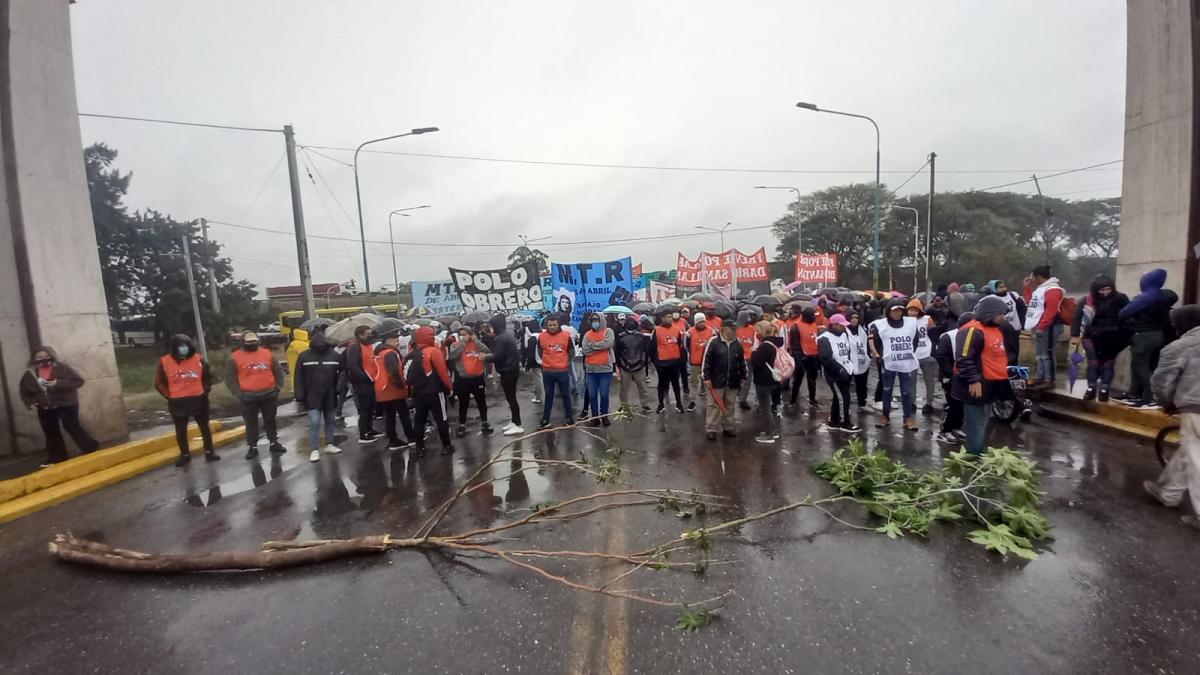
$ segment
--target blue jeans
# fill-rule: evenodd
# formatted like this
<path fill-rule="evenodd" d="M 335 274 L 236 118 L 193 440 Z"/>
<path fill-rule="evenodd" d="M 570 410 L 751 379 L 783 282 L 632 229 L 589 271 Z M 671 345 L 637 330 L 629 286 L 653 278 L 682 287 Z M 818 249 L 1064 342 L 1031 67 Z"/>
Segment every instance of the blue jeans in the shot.
<path fill-rule="evenodd" d="M 542 375 L 545 389 L 544 409 L 542 421 L 548 424 L 553 407 L 556 386 L 563 401 L 565 417 L 570 420 L 573 416 L 573 403 L 570 391 L 571 377 L 571 371 L 547 371 L 543 369 Z"/>
<path fill-rule="evenodd" d="M 1047 329 L 1034 333 L 1034 342 L 1037 365 L 1037 376 L 1043 380 L 1054 380 L 1056 375 L 1054 353 L 1062 328 L 1061 324 L 1055 323 Z"/>
<path fill-rule="evenodd" d="M 586 373 L 586 384 L 592 415 L 609 414 L 610 392 L 613 375 L 612 371 L 596 373 L 592 372 Z"/>
<path fill-rule="evenodd" d="M 963 402 L 963 429 L 966 436 L 966 450 L 973 454 L 981 454 L 986 451 L 987 430 L 990 412 L 990 404 L 969 399 Z"/>
<path fill-rule="evenodd" d="M 325 438 L 326 444 L 333 444 L 335 432 L 335 409 L 332 408 L 325 411 L 318 409 L 309 409 L 308 414 L 311 449 L 315 450 L 320 448 L 320 432 L 322 417 L 324 415 Z"/>
<path fill-rule="evenodd" d="M 906 418 L 916 417 L 915 391 L 916 377 L 920 371 L 909 372 L 905 373 L 892 371 L 884 369 L 882 375 L 883 416 L 890 416 L 892 400 L 892 395 L 895 379 L 899 377 L 903 415 Z"/>

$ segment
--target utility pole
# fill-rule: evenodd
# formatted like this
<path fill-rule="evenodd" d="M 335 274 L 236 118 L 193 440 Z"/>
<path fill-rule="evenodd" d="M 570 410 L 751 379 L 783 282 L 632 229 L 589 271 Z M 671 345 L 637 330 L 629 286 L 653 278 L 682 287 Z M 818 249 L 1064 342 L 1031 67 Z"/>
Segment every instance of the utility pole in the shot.
<path fill-rule="evenodd" d="M 297 254 L 300 282 L 302 293 L 305 319 L 310 320 L 317 317 L 310 267 L 296 158 L 293 126 L 289 124 L 283 128 L 288 166 Z"/>
<path fill-rule="evenodd" d="M 936 172 L 935 165 L 937 156 L 935 152 L 931 152 L 929 156 L 930 182 L 928 198 L 927 215 L 926 242 L 926 255 L 925 266 L 926 288 L 927 294 L 932 294 L 932 282 L 930 276 L 930 260 L 932 256 L 932 239 L 931 237 L 934 205 L 935 183 L 935 176 Z"/>
<path fill-rule="evenodd" d="M 218 295 L 214 269 L 211 263 L 212 258 L 210 257 L 206 266 L 209 284 L 209 289 L 212 309 L 215 314 L 221 314 L 221 309 L 220 300 Z M 206 217 L 200 219 L 203 243 L 207 252 L 209 247 L 208 230 L 208 225 Z"/>
<path fill-rule="evenodd" d="M 181 237 L 182 241 L 183 254 L 189 288 L 199 350 L 202 358 L 207 359 L 207 352 L 193 272 L 189 241 L 189 236 L 185 234 Z"/>

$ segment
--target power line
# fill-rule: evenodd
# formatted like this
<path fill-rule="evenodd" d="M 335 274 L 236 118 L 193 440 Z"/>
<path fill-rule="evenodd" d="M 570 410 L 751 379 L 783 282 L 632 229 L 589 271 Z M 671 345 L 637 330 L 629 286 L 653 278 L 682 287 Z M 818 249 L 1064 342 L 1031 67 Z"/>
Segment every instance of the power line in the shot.
<path fill-rule="evenodd" d="M 78 113 L 80 117 L 85 117 L 143 122 L 172 125 L 242 131 L 272 133 L 282 133 L 282 129 L 261 128 L 205 123 L 126 116 L 89 113 Z"/>
<path fill-rule="evenodd" d="M 279 168 L 287 152 L 283 152 L 273 167 L 266 180 L 259 189 L 249 205 L 238 219 L 239 223 L 243 222 L 257 203 L 259 199 L 265 190 L 270 184 Z"/>
<path fill-rule="evenodd" d="M 928 158 L 923 165 L 915 171 L 898 187 L 890 191 L 889 197 L 893 197 L 914 178 L 924 170 L 929 165 L 930 161 Z"/>
<path fill-rule="evenodd" d="M 1105 162 L 1084 167 L 1062 171 L 1039 177 L 1038 179 L 1042 180 L 1093 169 L 1123 162 L 1123 159 L 1113 160 L 1114 161 Z M 971 190 L 968 192 L 981 192 L 1033 182 L 1033 177 L 1026 179 L 980 189 Z"/>

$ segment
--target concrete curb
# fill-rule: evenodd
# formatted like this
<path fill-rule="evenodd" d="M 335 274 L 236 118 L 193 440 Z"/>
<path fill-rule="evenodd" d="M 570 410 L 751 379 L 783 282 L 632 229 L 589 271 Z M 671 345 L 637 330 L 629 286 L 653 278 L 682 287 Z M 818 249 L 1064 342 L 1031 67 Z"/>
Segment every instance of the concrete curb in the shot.
<path fill-rule="evenodd" d="M 21 478 L 0 482 L 0 523 L 16 519 L 171 463 L 178 457 L 174 433 L 124 444 L 72 459 Z M 220 423 L 212 422 L 214 446 L 220 446 L 245 437 L 245 427 L 221 431 Z M 189 428 L 190 452 L 194 454 L 204 451 L 197 427 Z"/>

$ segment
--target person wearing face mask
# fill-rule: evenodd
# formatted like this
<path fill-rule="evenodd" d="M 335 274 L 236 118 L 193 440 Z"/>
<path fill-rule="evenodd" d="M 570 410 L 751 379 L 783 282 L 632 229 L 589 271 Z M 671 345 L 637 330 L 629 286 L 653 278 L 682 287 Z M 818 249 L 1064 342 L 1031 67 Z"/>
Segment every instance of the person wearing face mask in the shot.
<path fill-rule="evenodd" d="M 282 367 L 270 349 L 260 349 L 259 337 L 252 331 L 245 331 L 242 336 L 242 346 L 234 352 L 226 364 L 225 383 L 231 394 L 240 401 L 248 446 L 245 458 L 252 459 L 258 457 L 259 423 L 260 413 L 271 454 L 283 454 L 287 450 L 278 442 L 276 419 L 278 397 L 283 379 Z"/>
<path fill-rule="evenodd" d="M 643 413 L 651 412 L 645 374 L 649 369 L 648 339 L 640 330 L 639 321 L 629 317 L 624 324 L 624 331 L 618 337 L 614 346 L 614 352 L 620 372 L 620 399 L 622 406 L 634 411 L 635 407 L 634 392 L 638 396 L 636 403 L 640 405 Z"/>
<path fill-rule="evenodd" d="M 690 390 L 697 392 L 695 397 L 690 396 L 686 407 L 689 412 L 696 410 L 696 399 L 706 403 L 707 396 L 702 383 L 702 361 L 708 342 L 718 337 L 716 330 L 710 326 L 706 314 L 697 312 L 694 316 L 694 326 L 686 331 L 686 339 L 689 369 Z"/>
<path fill-rule="evenodd" d="M 985 453 L 990 403 L 1005 394 L 1009 386 L 1007 373 L 1008 359 L 1004 335 L 999 326 L 1005 321 L 1006 305 L 998 296 L 989 296 L 980 300 L 975 311 L 976 318 L 961 327 L 955 337 L 955 366 L 957 370 L 951 395 L 962 400 L 966 438 L 965 449 L 972 454 Z"/>
<path fill-rule="evenodd" d="M 322 450 L 327 454 L 339 454 L 343 451 L 336 445 L 335 430 L 336 412 L 343 382 L 344 354 L 338 354 L 322 331 L 313 335 L 308 349 L 300 354 L 296 364 L 294 391 L 296 403 L 307 413 L 310 438 L 310 461 L 318 462 L 321 455 L 320 432 L 324 421 L 325 445 Z"/>
<path fill-rule="evenodd" d="M 849 325 L 847 329 L 847 335 L 853 349 L 854 359 L 854 367 L 852 373 L 852 378 L 857 405 L 861 408 L 868 405 L 867 396 L 869 373 L 871 365 L 871 359 L 868 344 L 868 329 L 861 324 L 861 314 L 852 311 L 848 316 Z"/>
<path fill-rule="evenodd" d="M 33 351 L 29 368 L 23 375 L 19 385 L 19 393 L 26 408 L 35 408 L 45 436 L 48 460 L 44 467 L 68 459 L 67 449 L 60 428 L 65 429 L 84 455 L 96 450 L 100 445 L 84 428 L 79 419 L 79 407 L 78 390 L 86 380 L 69 364 L 58 360 L 56 352 L 50 346 L 40 346 Z"/>
<path fill-rule="evenodd" d="M 355 402 L 358 413 L 359 444 L 373 444 L 380 436 L 374 429 L 372 424 L 375 406 L 374 383 L 371 374 L 374 368 L 373 332 L 369 326 L 360 326 L 355 329 L 353 341 L 349 344 L 345 353 L 348 377 L 354 392 Z"/>
<path fill-rule="evenodd" d="M 1102 274 L 1092 278 L 1089 294 L 1082 303 L 1078 303 L 1070 329 L 1070 343 L 1073 348 L 1083 344 L 1087 360 L 1087 376 L 1088 386 L 1083 398 L 1086 402 L 1098 398 L 1102 402 L 1109 401 L 1109 389 L 1115 373 L 1115 361 L 1118 355 L 1129 343 L 1130 334 L 1120 316 L 1120 312 L 1130 301 L 1125 294 L 1117 292 L 1111 278 Z"/>
<path fill-rule="evenodd" d="M 615 361 L 614 351 L 615 337 L 614 331 L 608 327 L 603 314 L 597 312 L 589 316 L 589 330 L 581 336 L 581 350 L 584 356 L 585 378 L 588 397 L 591 404 L 592 426 L 609 426 L 611 422 L 609 416 L 610 395 Z"/>
<path fill-rule="evenodd" d="M 374 367 L 375 379 L 374 384 L 376 404 L 382 410 L 389 451 L 401 451 L 414 443 L 415 433 L 409 413 L 407 400 L 410 394 L 403 372 L 403 358 L 400 351 L 400 335 L 398 327 L 383 334 L 381 343 L 374 355 Z M 397 432 L 397 417 L 406 437 L 402 439 Z"/>
<path fill-rule="evenodd" d="M 559 318 L 553 314 L 545 319 L 545 328 L 539 335 L 537 348 L 542 367 L 545 395 L 542 419 L 538 427 L 539 431 L 551 427 L 550 421 L 556 390 L 562 400 L 566 427 L 574 425 L 572 405 L 573 398 L 570 392 L 570 382 L 571 362 L 575 349 L 574 342 L 569 334 L 562 329 Z"/>
<path fill-rule="evenodd" d="M 683 324 L 675 322 L 673 314 L 667 314 L 662 317 L 662 324 L 655 327 L 651 344 L 652 354 L 658 377 L 658 394 L 659 404 L 656 411 L 660 414 L 664 412 L 669 388 L 674 394 L 676 412 L 684 413 L 680 390 L 680 380 L 683 375 Z"/>
<path fill-rule="evenodd" d="M 191 339 L 184 334 L 176 334 L 170 341 L 169 352 L 160 359 L 155 373 L 155 387 L 168 402 L 168 409 L 174 424 L 180 456 L 175 465 L 180 468 L 191 462 L 187 429 L 189 418 L 194 419 L 201 434 L 206 461 L 215 461 L 221 458 L 214 452 L 209 420 L 209 394 L 211 390 L 211 376 L 208 363 L 200 355 Z"/>
<path fill-rule="evenodd" d="M 850 385 L 856 365 L 857 358 L 847 329 L 850 323 L 843 314 L 834 314 L 829 320 L 829 329 L 818 336 L 819 357 L 823 368 L 825 378 L 830 388 L 832 401 L 827 429 L 858 433 L 862 430 L 850 418 Z"/>
<path fill-rule="evenodd" d="M 472 398 L 475 400 L 481 423 L 481 431 L 486 434 L 492 433 L 492 428 L 488 421 L 485 382 L 486 363 L 493 356 L 492 351 L 480 340 L 470 326 L 463 326 L 458 333 L 458 338 L 450 349 L 449 359 L 455 371 L 454 384 L 454 391 L 459 403 L 456 436 L 462 439 L 466 434 L 466 420 Z"/>

